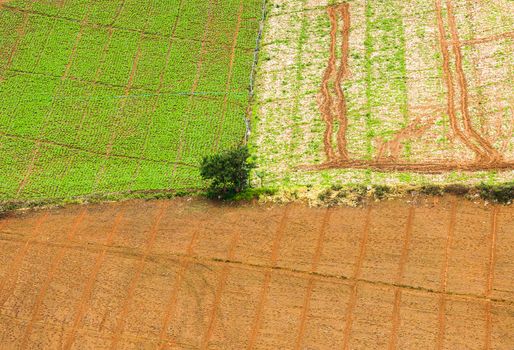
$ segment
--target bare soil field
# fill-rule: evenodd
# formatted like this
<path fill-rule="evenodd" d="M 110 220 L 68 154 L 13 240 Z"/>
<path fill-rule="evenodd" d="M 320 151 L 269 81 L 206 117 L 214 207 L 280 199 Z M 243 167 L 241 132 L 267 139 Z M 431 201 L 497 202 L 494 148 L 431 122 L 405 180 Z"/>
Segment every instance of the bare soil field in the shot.
<path fill-rule="evenodd" d="M 499 207 L 442 197 L 419 200 L 411 203 L 391 201 L 360 208 L 308 208 L 299 204 L 284 206 L 219 206 L 197 200 L 137 201 L 18 213 L 0 220 L 0 348 L 8 349 L 340 349 L 514 349 L 514 207 Z"/>

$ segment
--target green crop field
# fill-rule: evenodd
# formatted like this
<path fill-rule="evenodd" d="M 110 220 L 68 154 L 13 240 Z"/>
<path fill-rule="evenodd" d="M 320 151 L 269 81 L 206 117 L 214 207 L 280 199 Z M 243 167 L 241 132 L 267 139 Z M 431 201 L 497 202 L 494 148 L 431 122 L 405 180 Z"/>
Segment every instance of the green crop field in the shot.
<path fill-rule="evenodd" d="M 255 132 L 252 141 L 258 164 L 256 183 L 279 188 L 324 188 L 348 184 L 363 186 L 385 185 L 390 186 L 461 183 L 467 186 L 481 183 L 496 184 L 512 181 L 514 177 L 514 2 L 507 0 L 385 0 L 381 1 L 367 0 L 331 1 L 327 0 L 270 0 L 260 53 L 256 87 Z"/>
<path fill-rule="evenodd" d="M 142 190 L 199 188 L 202 184 L 197 167 L 202 157 L 242 143 L 246 133 L 245 117 L 248 110 L 250 79 L 262 10 L 262 0 L 43 0 L 39 1 L 15 0 L 2 3 L 0 10 L 0 200 L 28 200 L 69 197 L 98 193 L 113 193 Z"/>

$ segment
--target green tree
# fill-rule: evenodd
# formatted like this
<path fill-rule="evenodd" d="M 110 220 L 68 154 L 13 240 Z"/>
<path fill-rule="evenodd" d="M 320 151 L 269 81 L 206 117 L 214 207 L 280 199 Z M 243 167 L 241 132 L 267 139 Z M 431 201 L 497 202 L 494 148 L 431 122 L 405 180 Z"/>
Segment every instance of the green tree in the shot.
<path fill-rule="evenodd" d="M 204 157 L 201 166 L 201 175 L 204 180 L 210 180 L 210 185 L 207 193 L 209 198 L 218 199 L 228 199 L 233 197 L 237 194 L 242 192 L 250 187 L 249 180 L 250 171 L 256 166 L 249 161 L 250 155 L 247 147 L 243 146 L 236 149 L 226 151 L 222 153 L 210 156 Z"/>

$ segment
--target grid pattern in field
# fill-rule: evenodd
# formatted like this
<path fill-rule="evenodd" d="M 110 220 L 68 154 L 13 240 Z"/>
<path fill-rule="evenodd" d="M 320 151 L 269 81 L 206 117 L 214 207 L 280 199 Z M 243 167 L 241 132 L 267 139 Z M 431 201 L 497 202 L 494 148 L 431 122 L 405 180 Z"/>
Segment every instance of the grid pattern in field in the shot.
<path fill-rule="evenodd" d="M 274 0 L 269 7 L 269 14 L 264 32 L 257 86 L 258 101 L 256 145 L 264 183 L 271 184 L 283 183 L 312 184 L 343 182 L 373 183 L 502 181 L 512 179 L 514 172 L 514 79 L 512 61 L 514 50 L 514 7 L 511 1 L 436 0 L 432 1 L 378 1 Z M 465 174 L 454 172 L 461 169 L 473 171 Z"/>
<path fill-rule="evenodd" d="M 218 206 L 195 201 L 140 201 L 106 205 L 70 207 L 62 210 L 40 211 L 0 220 L 0 343 L 7 348 L 184 349 L 478 349 L 513 349 L 514 283 L 513 278 L 514 208 L 477 205 L 469 201 L 440 198 L 411 204 L 390 201 L 364 208 L 310 208 L 298 205 L 284 207 Z"/>
<path fill-rule="evenodd" d="M 202 156 L 237 145 L 243 140 L 246 130 L 244 117 L 247 110 L 249 84 L 262 5 L 262 0 L 195 1 L 131 0 L 107 1 L 81 0 L 14 0 L 4 4 L 0 10 L 0 199 L 28 199 L 72 196 L 92 193 L 137 190 L 194 188 L 200 185 L 197 165 Z"/>

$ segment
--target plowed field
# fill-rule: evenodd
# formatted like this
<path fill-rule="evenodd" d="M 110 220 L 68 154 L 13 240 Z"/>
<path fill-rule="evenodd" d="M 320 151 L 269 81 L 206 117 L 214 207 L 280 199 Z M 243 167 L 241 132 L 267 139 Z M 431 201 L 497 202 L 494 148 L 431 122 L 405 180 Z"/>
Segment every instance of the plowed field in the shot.
<path fill-rule="evenodd" d="M 361 208 L 311 209 L 298 204 L 281 207 L 249 206 L 217 206 L 193 200 L 139 202 L 135 201 L 16 214 L 0 220 L 0 342 L 2 349 L 99 349 L 108 348 L 131 349 L 340 349 L 514 349 L 514 208 L 485 206 L 451 198 L 439 198 L 409 203 L 392 201 Z"/>

